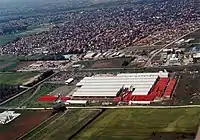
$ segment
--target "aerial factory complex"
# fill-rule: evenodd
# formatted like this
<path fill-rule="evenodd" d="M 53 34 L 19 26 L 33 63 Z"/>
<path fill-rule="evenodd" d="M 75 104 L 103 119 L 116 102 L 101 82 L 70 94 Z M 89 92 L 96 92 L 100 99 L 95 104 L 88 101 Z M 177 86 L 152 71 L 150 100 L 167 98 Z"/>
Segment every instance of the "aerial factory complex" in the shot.
<path fill-rule="evenodd" d="M 200 0 L 31 0 L 0 0 L 0 140 L 200 140 L 200 24 Z"/>
<path fill-rule="evenodd" d="M 139 103 L 137 104 L 144 103 L 149 103 L 156 100 L 161 100 L 162 96 L 164 98 L 170 98 L 176 83 L 176 79 L 170 78 L 169 77 L 169 73 L 167 72 L 161 72 L 163 71 L 156 73 L 124 73 L 118 74 L 115 76 L 97 76 L 87 77 L 83 78 L 80 82 L 76 84 L 77 88 L 76 88 L 74 93 L 73 94 L 73 98 L 78 99 L 102 99 L 106 100 L 113 99 L 117 101 L 121 101 L 130 102 L 130 104 Z"/>

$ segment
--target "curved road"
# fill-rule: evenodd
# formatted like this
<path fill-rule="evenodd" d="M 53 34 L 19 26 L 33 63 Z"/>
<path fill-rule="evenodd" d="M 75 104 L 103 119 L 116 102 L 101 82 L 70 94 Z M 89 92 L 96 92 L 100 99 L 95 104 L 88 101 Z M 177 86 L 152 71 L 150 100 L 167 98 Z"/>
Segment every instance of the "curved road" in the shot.
<path fill-rule="evenodd" d="M 36 87 L 44 82 L 52 77 L 58 73 L 59 72 L 56 72 L 54 73 L 48 77 L 43 80 L 39 82 L 33 86 L 25 90 L 18 94 L 17 94 L 14 96 L 0 103 L 0 106 L 10 101 L 19 96 L 32 89 Z"/>
<path fill-rule="evenodd" d="M 162 52 L 163 50 L 176 42 L 190 34 L 194 32 L 195 32 L 200 29 L 200 28 L 199 28 L 195 29 L 195 30 L 188 33 L 178 38 L 170 43 L 166 45 L 158 51 L 153 54 L 150 59 L 149 59 L 145 65 L 145 67 L 148 67 L 151 63 L 152 59 L 158 54 Z"/>

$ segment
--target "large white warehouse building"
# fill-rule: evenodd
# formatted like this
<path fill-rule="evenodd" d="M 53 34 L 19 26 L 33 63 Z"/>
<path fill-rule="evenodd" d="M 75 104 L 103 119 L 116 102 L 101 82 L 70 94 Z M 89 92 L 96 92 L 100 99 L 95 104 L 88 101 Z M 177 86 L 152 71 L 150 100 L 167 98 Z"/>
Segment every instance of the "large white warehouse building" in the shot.
<path fill-rule="evenodd" d="M 147 95 L 159 77 L 168 77 L 168 72 L 159 72 L 155 73 L 122 73 L 115 76 L 110 77 L 102 76 L 85 77 L 76 85 L 77 87 L 73 95 L 75 97 L 85 98 L 86 97 L 93 98 L 91 97 L 108 98 L 112 98 L 116 97 L 119 92 L 121 91 L 120 89 L 124 88 L 128 88 L 132 87 L 134 89 L 132 93 L 132 95 Z"/>

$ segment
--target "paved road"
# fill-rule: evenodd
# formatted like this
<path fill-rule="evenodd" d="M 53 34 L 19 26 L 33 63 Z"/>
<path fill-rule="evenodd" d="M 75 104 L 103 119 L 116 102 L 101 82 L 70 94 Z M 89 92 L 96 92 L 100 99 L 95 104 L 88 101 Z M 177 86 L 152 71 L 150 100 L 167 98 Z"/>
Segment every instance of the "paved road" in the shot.
<path fill-rule="evenodd" d="M 200 29 L 200 28 L 199 28 L 195 29 L 195 30 L 188 33 L 178 38 L 170 43 L 166 45 L 158 51 L 154 53 L 151 57 L 147 62 L 145 65 L 145 67 L 148 67 L 151 63 L 152 59 L 158 54 L 162 52 L 163 50 L 164 49 L 168 47 L 181 39 L 194 32 L 195 32 Z"/>
<path fill-rule="evenodd" d="M 38 93 L 37 92 L 41 89 L 41 85 L 39 85 L 30 97 L 19 105 L 19 107 L 24 105 L 23 104 L 27 102 L 34 96 L 36 96 L 34 95 Z"/>
<path fill-rule="evenodd" d="M 136 108 L 145 109 L 143 108 L 156 109 L 166 109 L 181 108 L 199 108 L 200 106 L 200 105 L 185 105 L 183 106 L 96 106 L 80 107 L 67 107 L 67 109 L 121 109 Z M 4 107 L 0 107 L 0 109 L 7 109 L 14 110 L 12 109 L 21 110 L 42 110 L 47 109 L 45 110 L 50 110 L 53 108 L 14 108 Z"/>

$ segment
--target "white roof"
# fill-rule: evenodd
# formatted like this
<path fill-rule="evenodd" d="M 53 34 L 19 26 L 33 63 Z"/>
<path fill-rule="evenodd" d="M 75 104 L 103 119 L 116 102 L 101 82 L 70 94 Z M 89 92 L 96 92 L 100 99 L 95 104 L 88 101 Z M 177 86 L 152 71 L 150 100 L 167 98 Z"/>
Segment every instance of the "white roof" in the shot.
<path fill-rule="evenodd" d="M 89 101 L 85 100 L 67 100 L 66 103 L 75 104 L 85 104 Z"/>
<path fill-rule="evenodd" d="M 193 55 L 193 58 L 200 58 L 200 53 L 197 53 Z"/>
<path fill-rule="evenodd" d="M 147 95 L 149 91 L 149 89 L 145 90 L 136 90 L 132 92 L 132 95 Z"/>
<path fill-rule="evenodd" d="M 150 104 L 152 102 L 150 101 L 129 101 L 129 104 Z"/>
<path fill-rule="evenodd" d="M 154 84 L 154 80 L 153 82 L 149 81 L 151 82 L 140 82 L 142 81 L 138 82 L 133 82 L 129 81 L 123 82 L 119 81 L 121 82 L 117 81 L 116 82 L 112 81 L 114 82 L 109 82 L 105 81 L 105 82 L 98 83 L 90 82 L 80 82 L 75 85 L 80 86 L 91 86 L 89 85 L 93 86 L 97 85 L 98 86 L 107 86 L 105 85 L 110 86 L 114 86 L 119 85 L 117 86 L 122 87 L 124 85 L 134 85 L 132 86 L 137 87 L 137 85 L 153 85 Z"/>
<path fill-rule="evenodd" d="M 6 124 L 10 122 L 22 114 L 20 113 L 15 113 L 15 111 L 5 111 L 1 113 L 0 114 L 0 124 Z"/>
<path fill-rule="evenodd" d="M 106 85 L 97 85 L 99 86 L 95 85 L 88 85 L 90 86 L 86 85 L 84 86 L 82 86 L 81 89 L 113 89 L 118 88 L 119 90 L 119 85 L 112 85 L 114 86 Z M 120 89 L 122 87 L 121 85 Z"/>
<path fill-rule="evenodd" d="M 64 82 L 66 83 L 71 83 L 74 79 L 73 78 L 69 78 L 69 79 Z"/>
<path fill-rule="evenodd" d="M 98 92 L 78 92 L 78 91 L 74 93 L 73 96 L 83 96 L 81 97 L 90 96 L 97 96 L 102 97 L 109 96 L 107 97 L 111 96 L 109 97 L 115 97 L 117 93 L 118 92 L 104 92 L 106 91 Z"/>
<path fill-rule="evenodd" d="M 102 88 L 92 89 L 85 89 L 79 88 L 81 89 L 77 90 L 77 92 L 117 92 L 121 89 L 120 88 L 116 88 L 106 89 Z"/>
<path fill-rule="evenodd" d="M 116 76 L 109 76 L 111 77 L 104 76 L 100 76 L 86 77 L 82 79 L 78 84 L 77 82 L 77 86 L 81 86 L 81 88 L 74 92 L 73 96 L 116 96 L 121 87 L 126 87 L 131 88 L 129 87 L 135 88 L 135 89 L 132 94 L 135 95 L 147 95 L 151 88 L 152 87 L 159 76 L 163 77 L 167 77 L 169 73 L 165 72 L 158 72 L 156 73 L 123 73 L 119 74 Z"/>

